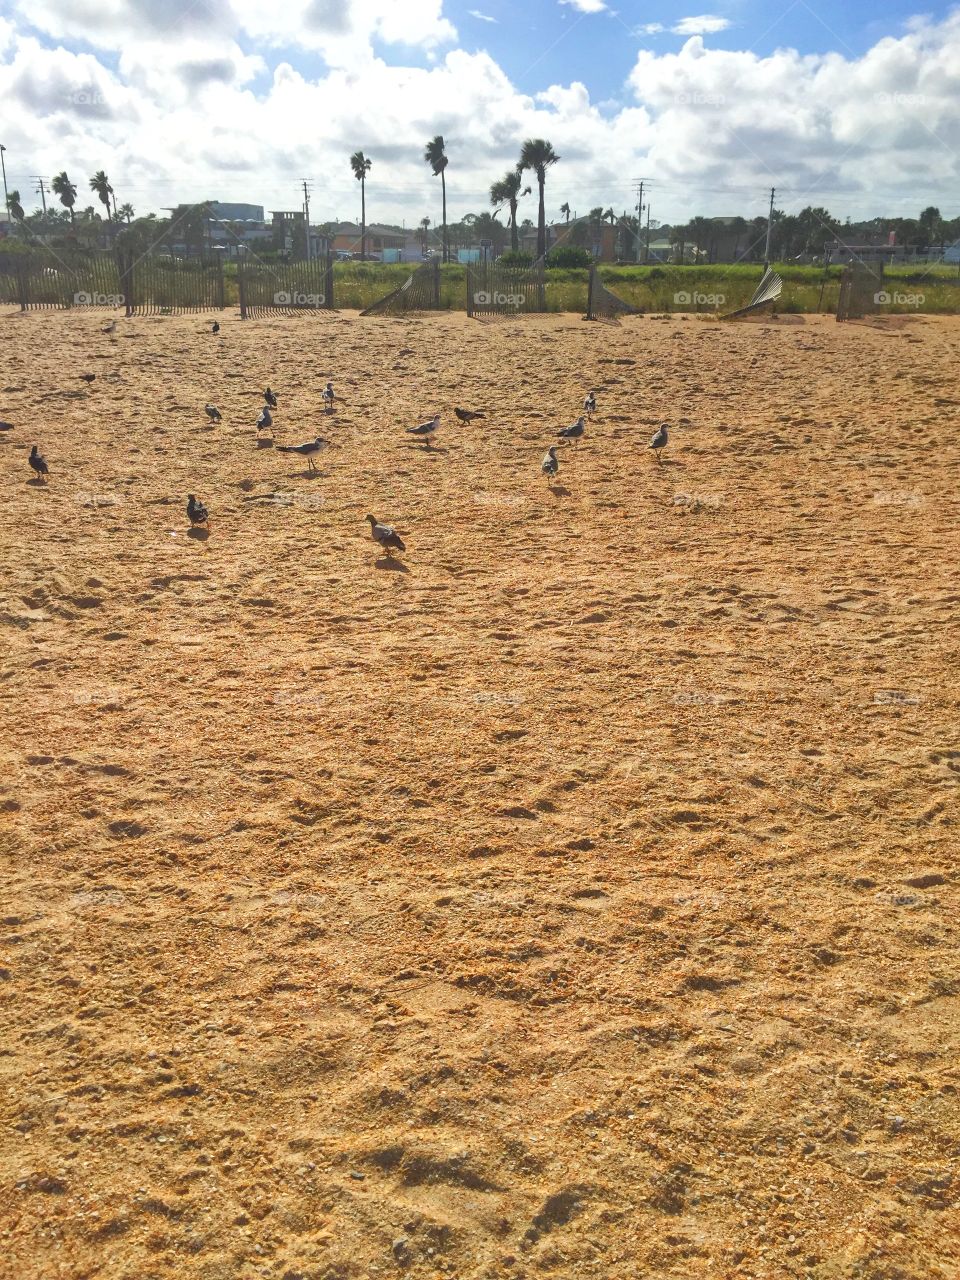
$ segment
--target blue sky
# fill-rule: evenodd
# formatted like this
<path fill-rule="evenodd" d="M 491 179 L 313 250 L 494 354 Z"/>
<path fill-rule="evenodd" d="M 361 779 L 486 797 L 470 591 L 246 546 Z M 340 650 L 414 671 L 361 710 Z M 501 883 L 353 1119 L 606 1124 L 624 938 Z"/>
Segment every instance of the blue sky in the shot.
<path fill-rule="evenodd" d="M 314 180 L 316 219 L 357 217 L 359 200 L 347 159 L 359 147 L 374 161 L 367 193 L 372 219 L 437 222 L 440 187 L 422 164 L 423 143 L 436 132 L 447 139 L 449 211 L 455 217 L 489 208 L 489 185 L 515 163 L 524 137 L 548 137 L 562 157 L 550 175 L 548 209 L 629 206 L 634 177 L 647 176 L 656 221 L 678 221 L 698 214 L 763 213 L 771 185 L 786 212 L 821 203 L 841 218 L 915 213 L 932 202 L 948 217 L 960 215 L 960 6 L 891 0 L 663 0 L 659 5 L 616 0 L 295 0 L 269 6 L 261 0 L 8 0 L 0 20 L 0 88 L 8 177 L 31 205 L 35 174 L 88 174 L 105 167 L 119 194 L 140 212 L 204 198 L 251 201 L 272 208 L 296 208 L 301 177 Z"/>

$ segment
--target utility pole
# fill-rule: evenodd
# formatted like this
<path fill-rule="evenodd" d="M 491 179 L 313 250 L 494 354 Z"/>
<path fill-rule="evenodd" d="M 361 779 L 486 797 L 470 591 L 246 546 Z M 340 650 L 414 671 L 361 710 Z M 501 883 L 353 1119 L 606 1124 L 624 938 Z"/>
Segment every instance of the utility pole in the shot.
<path fill-rule="evenodd" d="M 650 205 L 648 201 L 647 210 L 646 234 L 644 260 L 645 263 L 649 263 L 649 249 L 650 241 L 651 219 Z"/>
<path fill-rule="evenodd" d="M 306 229 L 306 260 L 311 260 L 310 224 L 309 207 L 309 181 L 305 179 L 302 181 L 304 197 L 304 206 Z"/>
<path fill-rule="evenodd" d="M 46 218 L 47 212 L 45 193 L 45 181 L 43 177 L 37 176 L 36 180 L 38 185 L 35 189 L 41 198 L 44 220 Z"/>
<path fill-rule="evenodd" d="M 642 217 L 644 207 L 643 202 L 643 193 L 646 179 L 634 180 L 634 184 L 637 195 L 637 225 L 636 248 L 635 257 L 638 265 L 641 260 L 641 239 Z"/>
<path fill-rule="evenodd" d="M 770 257 L 772 238 L 774 208 L 775 188 L 771 188 L 765 250 L 764 261 L 765 269 L 769 268 L 770 264 Z"/>

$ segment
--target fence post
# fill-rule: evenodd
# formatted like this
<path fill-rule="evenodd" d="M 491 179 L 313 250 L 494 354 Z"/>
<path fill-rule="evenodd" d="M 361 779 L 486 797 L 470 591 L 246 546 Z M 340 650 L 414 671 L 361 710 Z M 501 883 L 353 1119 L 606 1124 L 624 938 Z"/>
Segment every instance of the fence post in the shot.
<path fill-rule="evenodd" d="M 538 308 L 540 312 L 546 312 L 545 297 L 545 279 L 544 260 L 541 258 L 538 263 L 537 277 L 538 297 Z"/>
<path fill-rule="evenodd" d="M 218 272 L 217 289 L 218 305 L 220 310 L 223 310 L 225 306 L 225 287 L 223 253 L 217 253 Z"/>
<path fill-rule="evenodd" d="M 245 320 L 247 316 L 244 271 L 244 249 L 241 247 L 238 253 L 237 273 L 238 281 L 238 288 L 240 315 L 241 320 Z"/>
<path fill-rule="evenodd" d="M 27 276 L 27 268 L 25 260 L 21 260 L 17 265 L 18 291 L 21 312 L 27 311 L 28 299 Z"/>
<path fill-rule="evenodd" d="M 472 278 L 471 268 L 468 263 L 466 267 L 466 309 L 468 317 L 473 317 L 473 301 Z"/>
<path fill-rule="evenodd" d="M 588 288 L 587 311 L 586 318 L 590 320 L 594 319 L 593 306 L 594 286 L 596 267 L 592 262 L 589 269 L 588 284 Z"/>
<path fill-rule="evenodd" d="M 325 282 L 324 290 L 327 309 L 334 309 L 335 305 L 334 294 L 334 282 L 333 267 L 334 257 L 332 249 L 328 249 L 326 257 Z"/>
<path fill-rule="evenodd" d="M 441 293 L 441 285 L 440 264 L 438 260 L 434 260 L 434 309 L 440 309 Z"/>

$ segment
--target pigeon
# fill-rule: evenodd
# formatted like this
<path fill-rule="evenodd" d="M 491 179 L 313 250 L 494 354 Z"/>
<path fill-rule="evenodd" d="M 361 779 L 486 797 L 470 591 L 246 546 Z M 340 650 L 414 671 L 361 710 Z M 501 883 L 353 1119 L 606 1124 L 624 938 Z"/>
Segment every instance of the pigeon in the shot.
<path fill-rule="evenodd" d="M 559 462 L 556 456 L 557 446 L 551 446 L 544 457 L 541 466 L 543 474 L 549 479 L 553 478 L 558 474 L 559 468 Z"/>
<path fill-rule="evenodd" d="M 658 462 L 661 462 L 660 451 L 668 445 L 668 424 L 663 422 L 652 438 L 648 447 L 654 450 L 656 454 Z"/>
<path fill-rule="evenodd" d="M 186 510 L 191 526 L 208 524 L 208 512 L 206 507 L 191 494 L 188 497 L 188 501 Z"/>
<path fill-rule="evenodd" d="M 583 408 L 586 414 L 592 414 L 596 409 L 596 400 L 594 391 L 590 391 L 583 401 Z"/>
<path fill-rule="evenodd" d="M 481 419 L 485 417 L 484 412 L 476 412 L 462 409 L 458 407 L 454 410 L 456 416 L 461 422 L 466 423 L 476 419 Z"/>
<path fill-rule="evenodd" d="M 79 375 L 81 380 L 85 381 L 89 385 L 96 379 L 96 374 L 86 373 L 82 375 Z"/>
<path fill-rule="evenodd" d="M 275 392 L 274 394 L 268 385 L 263 394 L 266 404 L 271 408 L 277 408 L 277 398 Z"/>
<path fill-rule="evenodd" d="M 212 423 L 220 423 L 222 415 L 217 407 L 209 403 L 205 404 L 205 412 Z"/>
<path fill-rule="evenodd" d="M 328 381 L 322 393 L 322 399 L 327 412 L 332 412 L 334 405 L 335 395 L 332 381 Z"/>
<path fill-rule="evenodd" d="M 220 325 L 218 321 L 214 321 L 212 327 L 212 333 L 217 335 L 220 331 Z"/>
<path fill-rule="evenodd" d="M 585 418 L 582 414 L 574 423 L 557 433 L 559 438 L 569 441 L 578 439 L 583 436 L 585 427 Z"/>
<path fill-rule="evenodd" d="M 113 334 L 116 330 L 117 324 L 116 320 L 112 320 L 110 324 L 103 328 L 102 332 L 106 334 Z"/>
<path fill-rule="evenodd" d="M 407 428 L 407 432 L 426 439 L 429 446 L 429 437 L 439 429 L 440 423 L 440 414 L 437 413 L 432 420 L 413 427 Z"/>
<path fill-rule="evenodd" d="M 320 452 L 329 445 L 329 441 L 317 436 L 313 441 L 309 441 L 298 445 L 281 445 L 275 446 L 279 452 L 292 452 L 306 457 L 311 470 L 316 470 L 314 455 Z"/>
<path fill-rule="evenodd" d="M 0 421 L 0 432 L 10 431 L 14 429 L 14 425 L 4 421 Z"/>
<path fill-rule="evenodd" d="M 256 426 L 258 434 L 263 429 L 272 429 L 273 425 L 272 416 L 268 407 L 264 406 L 257 419 Z"/>
<path fill-rule="evenodd" d="M 390 526 L 379 522 L 371 513 L 364 517 L 370 522 L 372 538 L 390 554 L 392 550 L 406 551 L 405 544 L 395 530 Z"/>
<path fill-rule="evenodd" d="M 38 446 L 34 444 L 29 457 L 29 464 L 34 472 L 39 476 L 47 476 L 49 469 L 46 459 L 39 453 Z"/>

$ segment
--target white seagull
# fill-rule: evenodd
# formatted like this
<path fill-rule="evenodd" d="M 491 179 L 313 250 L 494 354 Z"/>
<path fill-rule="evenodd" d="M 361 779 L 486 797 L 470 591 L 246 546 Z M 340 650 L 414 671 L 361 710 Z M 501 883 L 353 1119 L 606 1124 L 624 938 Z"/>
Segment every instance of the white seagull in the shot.
<path fill-rule="evenodd" d="M 659 463 L 661 460 L 660 451 L 668 445 L 668 423 L 662 423 L 652 438 L 648 447 L 655 451 Z"/>
<path fill-rule="evenodd" d="M 542 461 L 541 470 L 548 480 L 556 476 L 559 470 L 559 462 L 557 458 L 557 446 L 551 446 L 548 450 Z"/>
<path fill-rule="evenodd" d="M 439 430 L 440 422 L 440 414 L 438 413 L 429 421 L 413 427 L 407 428 L 407 432 L 415 435 L 426 440 L 429 447 L 429 437 Z"/>

